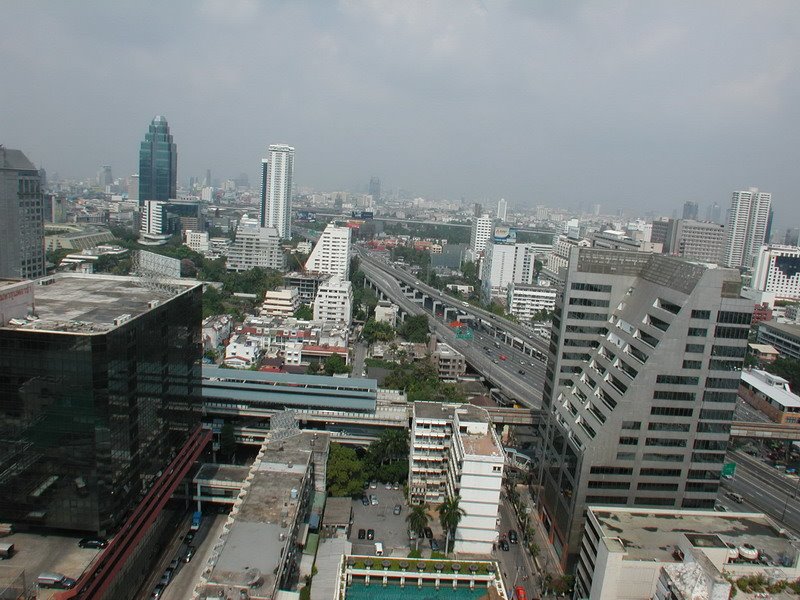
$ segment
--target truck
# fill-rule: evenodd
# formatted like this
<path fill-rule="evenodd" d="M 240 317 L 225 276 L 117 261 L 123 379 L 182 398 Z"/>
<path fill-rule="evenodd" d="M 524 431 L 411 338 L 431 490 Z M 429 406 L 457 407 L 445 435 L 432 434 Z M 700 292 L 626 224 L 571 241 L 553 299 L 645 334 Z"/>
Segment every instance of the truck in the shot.
<path fill-rule="evenodd" d="M 193 513 L 192 520 L 190 528 L 190 531 L 198 531 L 200 527 L 202 519 L 202 514 L 199 510 Z"/>

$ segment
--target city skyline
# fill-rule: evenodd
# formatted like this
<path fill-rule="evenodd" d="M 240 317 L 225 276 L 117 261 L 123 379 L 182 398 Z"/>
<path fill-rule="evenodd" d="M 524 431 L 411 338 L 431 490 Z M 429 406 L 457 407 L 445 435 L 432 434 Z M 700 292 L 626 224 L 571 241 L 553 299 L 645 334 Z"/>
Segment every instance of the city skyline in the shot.
<path fill-rule="evenodd" d="M 181 3 L 161 8 L 159 23 L 152 23 L 138 6 L 112 6 L 102 10 L 44 2 L 30 6 L 9 6 L 1 29 L 8 77 L 20 84 L 6 90 L 5 146 L 24 149 L 32 161 L 62 175 L 90 177 L 100 165 L 111 165 L 117 177 L 134 174 L 142 121 L 164 113 L 181 144 L 181 174 L 247 172 L 255 182 L 258 162 L 268 141 L 284 138 L 303 150 L 303 174 L 297 185 L 323 189 L 365 188 L 371 175 L 379 174 L 387 191 L 401 186 L 429 198 L 507 199 L 514 208 L 539 204 L 570 207 L 598 202 L 609 210 L 636 207 L 644 211 L 696 201 L 703 207 L 716 202 L 726 209 L 731 191 L 756 186 L 774 193 L 776 218 L 797 222 L 800 209 L 793 200 L 800 183 L 793 167 L 792 142 L 800 125 L 793 99 L 798 87 L 796 26 L 800 18 L 793 3 L 736 3 L 617 5 L 610 9 L 589 4 L 532 6 L 516 3 L 436 3 L 427 5 L 368 3 L 309 4 L 203 3 L 196 11 Z M 9 25 L 23 19 L 36 21 L 44 39 L 42 52 L 30 52 L 26 33 Z M 87 63 L 97 72 L 126 73 L 117 85 L 95 85 L 81 73 Z M 285 77 L 277 93 L 263 68 L 265 61 L 282 64 Z M 265 48 L 258 34 L 265 22 L 274 43 Z M 30 89 L 59 89 L 59 94 L 28 94 Z M 759 39 L 759 44 L 739 44 L 740 39 Z"/>

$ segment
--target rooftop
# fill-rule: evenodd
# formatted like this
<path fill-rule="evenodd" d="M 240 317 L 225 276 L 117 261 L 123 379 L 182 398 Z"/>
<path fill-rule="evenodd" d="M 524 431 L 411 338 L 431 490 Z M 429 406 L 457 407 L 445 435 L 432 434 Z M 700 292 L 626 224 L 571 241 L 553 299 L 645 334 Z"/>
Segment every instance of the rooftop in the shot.
<path fill-rule="evenodd" d="M 114 329 L 123 323 L 146 313 L 157 305 L 201 284 L 195 281 L 169 281 L 178 290 L 176 294 L 159 289 L 148 287 L 142 278 L 72 273 L 60 273 L 35 281 L 34 291 L 35 307 L 37 318 L 12 327 L 19 329 L 73 333 L 101 333 Z"/>
<path fill-rule="evenodd" d="M 800 407 L 800 396 L 791 392 L 787 380 L 778 376 L 771 374 L 761 370 L 753 369 L 750 371 L 742 371 L 741 380 L 763 394 L 768 398 L 786 408 L 796 408 Z"/>
<path fill-rule="evenodd" d="M 683 562 L 672 554 L 684 535 L 695 548 L 725 548 L 727 544 L 737 548 L 747 543 L 753 545 L 776 564 L 793 566 L 797 563 L 798 551 L 790 539 L 780 532 L 768 517 L 759 513 L 722 513 L 706 511 L 675 511 L 659 509 L 589 507 L 601 527 L 601 536 L 605 537 L 610 549 L 626 553 L 625 560 L 652 561 L 671 563 Z"/>
<path fill-rule="evenodd" d="M 776 321 L 764 321 L 759 324 L 759 328 L 767 328 L 779 331 L 792 336 L 800 337 L 800 325 L 788 323 L 780 323 Z"/>
<path fill-rule="evenodd" d="M 227 534 L 223 533 L 218 557 L 198 588 L 204 588 L 203 593 L 231 595 L 247 587 L 253 595 L 270 595 L 275 588 L 286 546 L 290 539 L 302 500 L 301 493 L 310 471 L 314 451 L 326 449 L 328 436 L 305 432 L 265 443 L 249 471 L 248 480 L 240 496 L 241 504 L 234 505 L 229 522 Z"/>
<path fill-rule="evenodd" d="M 33 171 L 37 170 L 35 166 L 21 150 L 6 148 L 0 145 L 0 169 L 21 170 Z"/>
<path fill-rule="evenodd" d="M 496 443 L 491 433 L 477 434 L 466 434 L 462 433 L 460 436 L 464 448 L 465 454 L 471 455 L 488 456 L 503 456 L 502 450 Z"/>

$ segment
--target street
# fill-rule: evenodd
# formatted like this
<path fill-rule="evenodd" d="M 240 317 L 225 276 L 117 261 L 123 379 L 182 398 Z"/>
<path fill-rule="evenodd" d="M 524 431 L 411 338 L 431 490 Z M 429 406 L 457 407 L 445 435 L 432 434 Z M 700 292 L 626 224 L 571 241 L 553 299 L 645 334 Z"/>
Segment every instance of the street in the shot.
<path fill-rule="evenodd" d="M 537 574 L 531 556 L 525 549 L 522 532 L 515 517 L 513 508 L 506 498 L 504 492 L 500 507 L 501 522 L 498 529 L 501 534 L 505 534 L 507 540 L 509 530 L 515 530 L 519 535 L 519 543 L 509 545 L 509 551 L 503 551 L 498 544 L 493 554 L 499 564 L 505 586 L 511 596 L 515 586 L 522 586 L 526 591 L 528 598 L 536 598 L 540 597 Z"/>

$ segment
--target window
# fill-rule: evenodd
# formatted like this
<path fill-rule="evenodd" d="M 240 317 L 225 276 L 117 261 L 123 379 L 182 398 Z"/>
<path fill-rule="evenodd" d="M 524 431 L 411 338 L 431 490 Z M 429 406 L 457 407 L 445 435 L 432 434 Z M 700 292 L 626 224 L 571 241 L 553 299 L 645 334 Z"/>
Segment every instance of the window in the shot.
<path fill-rule="evenodd" d="M 685 369 L 702 369 L 702 361 L 696 360 L 684 360 L 681 366 Z"/>
<path fill-rule="evenodd" d="M 653 326 L 662 331 L 666 331 L 670 324 L 663 320 L 648 314 L 646 318 L 645 322 Z"/>
<path fill-rule="evenodd" d="M 688 337 L 707 337 L 707 328 L 701 328 L 689 327 L 687 333 Z"/>
<path fill-rule="evenodd" d="M 701 344 L 686 344 L 685 348 L 685 352 L 690 353 L 703 353 L 705 350 L 705 346 Z"/>
<path fill-rule="evenodd" d="M 690 482 L 687 482 L 686 487 L 686 492 L 717 493 L 719 489 L 719 485 L 716 483 Z"/>
<path fill-rule="evenodd" d="M 747 312 L 719 311 L 717 319 L 718 323 L 734 324 L 743 325 L 750 325 L 752 320 L 752 313 Z"/>
<path fill-rule="evenodd" d="M 681 392 L 665 390 L 655 390 L 653 396 L 653 398 L 657 400 L 671 400 L 691 402 L 695 401 L 695 394 L 691 392 Z"/>
<path fill-rule="evenodd" d="M 673 447 L 686 447 L 687 443 L 686 439 L 662 438 L 646 438 L 645 446 Z"/>
<path fill-rule="evenodd" d="M 609 306 L 609 300 L 605 299 L 596 299 L 577 297 L 571 297 L 569 301 L 570 305 L 586 306 L 591 307 L 604 307 L 604 308 Z"/>
<path fill-rule="evenodd" d="M 640 422 L 630 421 L 624 421 L 621 428 L 624 430 L 640 430 L 641 428 L 641 424 Z"/>
<path fill-rule="evenodd" d="M 718 378 L 710 377 L 706 379 L 706 387 L 709 388 L 734 389 L 738 389 L 740 380 L 739 377 L 735 378 Z"/>
<path fill-rule="evenodd" d="M 621 461 L 631 461 L 635 460 L 635 453 L 631 452 L 618 452 L 616 458 L 616 460 Z"/>
<path fill-rule="evenodd" d="M 590 474 L 613 475 L 632 475 L 633 469 L 628 467 L 606 466 L 594 466 L 590 468 Z"/>
<path fill-rule="evenodd" d="M 637 485 L 637 490 L 644 491 L 678 491 L 678 484 L 676 483 L 644 482 Z"/>
<path fill-rule="evenodd" d="M 724 451 L 723 452 L 727 449 L 727 442 L 723 440 L 704 440 L 695 440 L 694 445 L 694 449 L 699 450 Z"/>
<path fill-rule="evenodd" d="M 704 409 L 700 411 L 700 420 L 712 420 L 731 421 L 733 418 L 733 411 L 715 410 L 708 409 Z"/>
<path fill-rule="evenodd" d="M 652 498 L 644 497 L 636 497 L 635 501 L 637 505 L 664 506 L 674 506 L 675 498 L 662 498 L 656 497 Z"/>
<path fill-rule="evenodd" d="M 749 329 L 750 328 L 722 326 L 717 326 L 715 329 L 715 337 L 729 339 L 748 339 Z"/>
<path fill-rule="evenodd" d="M 639 330 L 639 338 L 646 344 L 652 348 L 656 348 L 659 342 L 658 338 L 655 337 L 643 331 Z"/>
<path fill-rule="evenodd" d="M 589 489 L 612 489 L 627 490 L 630 486 L 630 482 L 622 482 L 600 481 L 591 481 L 587 484 Z"/>
<path fill-rule="evenodd" d="M 682 462 L 684 458 L 683 454 L 651 453 L 644 453 L 642 458 L 644 461 L 667 462 Z"/>
<path fill-rule="evenodd" d="M 688 479 L 715 480 L 720 480 L 721 472 L 717 470 L 697 470 L 693 469 L 689 471 Z"/>
<path fill-rule="evenodd" d="M 595 284 L 575 282 L 571 284 L 571 290 L 592 292 L 611 293 L 612 285 Z"/>
<path fill-rule="evenodd" d="M 672 423 L 654 422 L 649 424 L 648 430 L 653 431 L 682 432 L 690 432 L 690 425 L 685 423 Z"/>
<path fill-rule="evenodd" d="M 576 311 L 568 311 L 567 318 L 579 320 L 605 321 L 607 318 L 607 314 L 603 313 L 599 313 Z"/>
<path fill-rule="evenodd" d="M 699 377 L 682 376 L 663 374 L 657 375 L 656 383 L 660 384 L 683 385 L 699 385 Z"/>
<path fill-rule="evenodd" d="M 639 471 L 641 476 L 668 477 L 678 477 L 682 474 L 680 469 L 658 468 L 643 468 Z"/>
<path fill-rule="evenodd" d="M 698 310 L 696 309 L 691 311 L 691 318 L 699 319 L 703 319 L 705 320 L 710 319 L 711 312 L 708 310 Z"/>
<path fill-rule="evenodd" d="M 627 497 L 607 496 L 591 495 L 587 495 L 586 500 L 587 504 L 610 505 L 623 505 L 627 504 Z"/>
<path fill-rule="evenodd" d="M 692 462 L 705 463 L 723 463 L 725 458 L 725 453 L 709 453 L 693 452 L 692 455 Z"/>
<path fill-rule="evenodd" d="M 661 407 L 652 407 L 650 414 L 654 416 L 666 416 L 687 417 L 691 417 L 693 413 L 693 409 L 689 408 Z"/>
<path fill-rule="evenodd" d="M 744 361 L 735 359 L 729 360 L 711 359 L 709 362 L 709 370 L 718 371 L 741 371 Z"/>
<path fill-rule="evenodd" d="M 638 445 L 638 438 L 634 437 L 620 437 L 619 440 L 619 445 Z"/>
<path fill-rule="evenodd" d="M 709 390 L 704 392 L 703 397 L 703 402 L 717 402 L 732 403 L 736 401 L 737 397 L 737 392 L 729 392 L 713 391 Z"/>
<path fill-rule="evenodd" d="M 714 345 L 711 352 L 712 356 L 717 357 L 745 358 L 746 353 L 746 347 L 742 346 L 736 346 Z"/>

